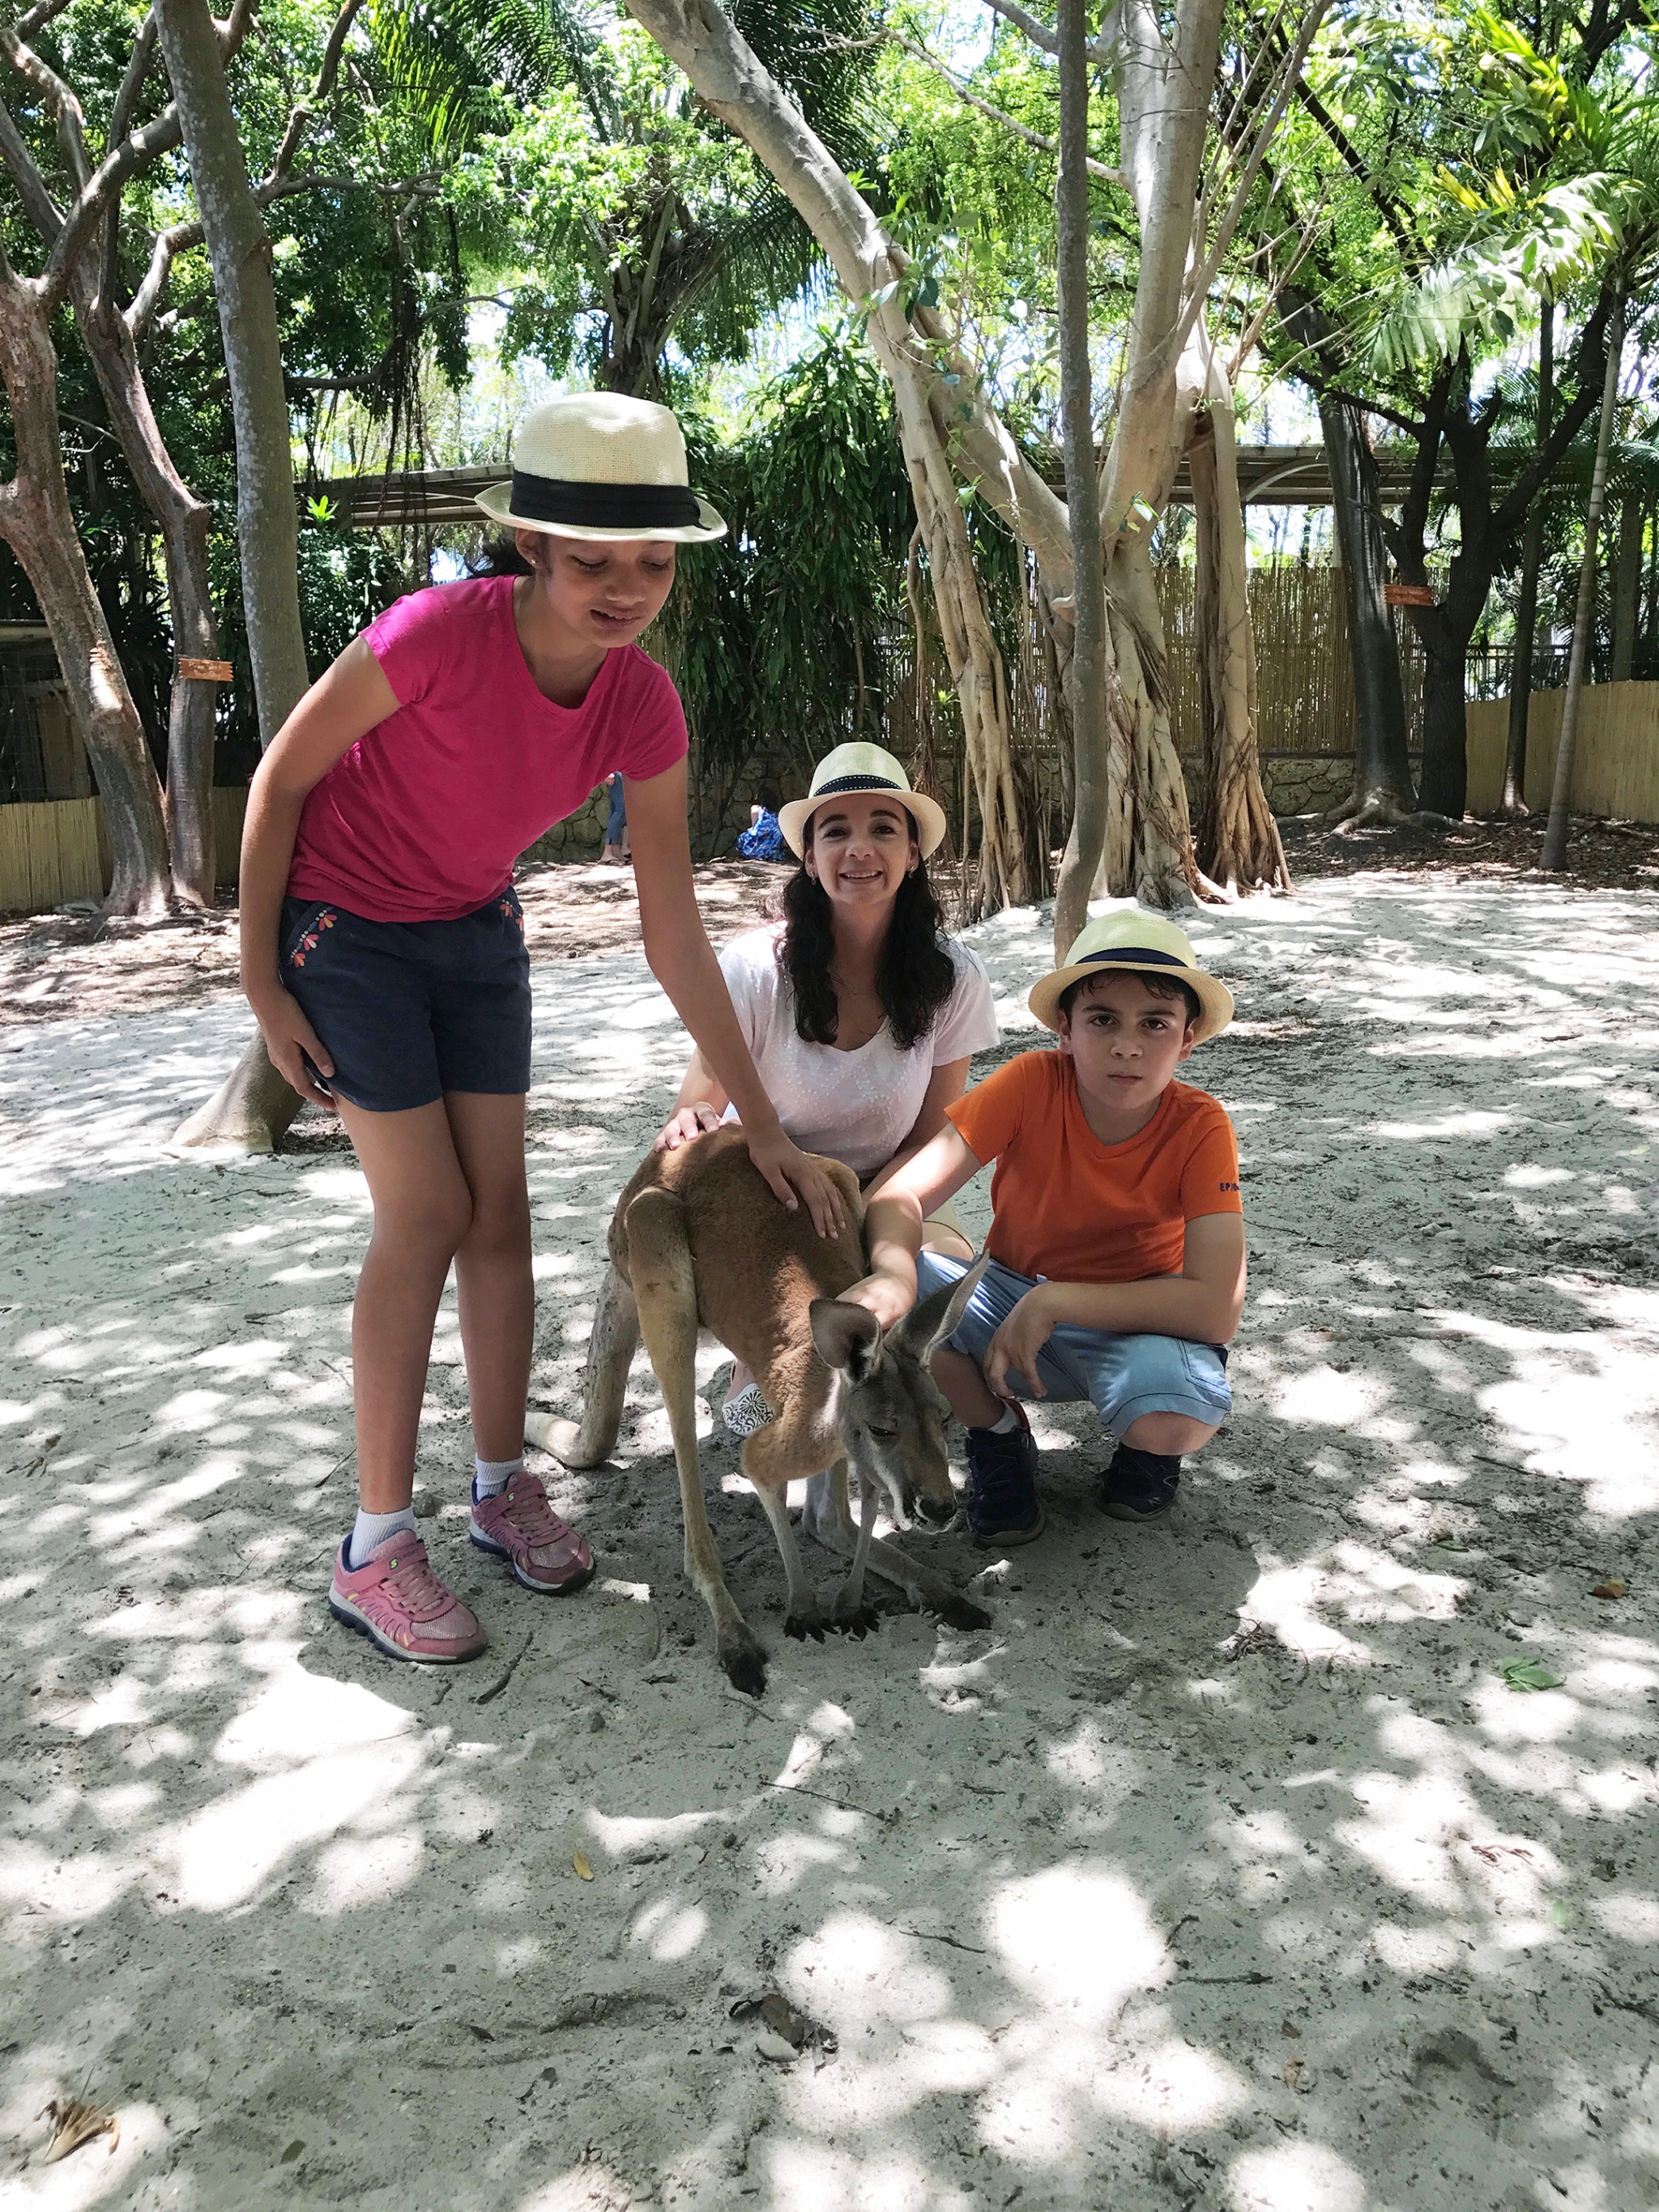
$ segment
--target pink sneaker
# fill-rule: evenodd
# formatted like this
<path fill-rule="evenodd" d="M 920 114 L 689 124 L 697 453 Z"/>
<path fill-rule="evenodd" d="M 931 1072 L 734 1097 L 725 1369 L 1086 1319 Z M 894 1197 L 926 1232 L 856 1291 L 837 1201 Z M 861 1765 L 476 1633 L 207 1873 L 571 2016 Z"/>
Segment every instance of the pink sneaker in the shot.
<path fill-rule="evenodd" d="M 470 1527 L 471 1541 L 477 1547 L 509 1562 L 514 1577 L 526 1588 L 540 1594 L 571 1594 L 586 1584 L 594 1574 L 594 1560 L 586 1541 L 552 1510 L 540 1480 L 528 1472 L 514 1475 L 502 1491 L 473 1503 Z"/>
<path fill-rule="evenodd" d="M 486 1649 L 488 1638 L 473 1613 L 442 1583 L 429 1565 L 425 1546 L 416 1536 L 398 1532 L 376 1547 L 361 1569 L 349 1568 L 347 1542 L 343 1542 L 335 1564 L 329 1601 L 331 1612 L 396 1659 L 422 1664 L 452 1664 L 471 1659 Z"/>

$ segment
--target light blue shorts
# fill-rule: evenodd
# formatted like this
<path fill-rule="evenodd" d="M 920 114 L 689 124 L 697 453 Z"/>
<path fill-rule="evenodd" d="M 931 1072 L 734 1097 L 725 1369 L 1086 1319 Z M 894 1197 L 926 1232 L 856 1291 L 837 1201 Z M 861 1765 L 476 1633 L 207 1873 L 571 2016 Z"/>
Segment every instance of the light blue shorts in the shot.
<path fill-rule="evenodd" d="M 1048 1401 L 1091 1401 L 1107 1430 L 1119 1437 L 1142 1414 L 1170 1411 L 1214 1426 L 1222 1423 L 1232 1406 L 1223 1348 L 1158 1334 L 1121 1334 L 1065 1324 L 1056 1327 L 1038 1356 L 1037 1370 Z M 947 1344 L 981 1364 L 994 1334 L 1018 1301 L 1040 1279 L 1026 1278 L 992 1260 L 971 1297 L 960 1323 Z M 959 1280 L 968 1271 L 966 1263 L 924 1249 L 916 1261 L 920 1296 Z M 1006 1380 L 1012 1395 L 1027 1400 L 1032 1395 L 1011 1368 Z"/>

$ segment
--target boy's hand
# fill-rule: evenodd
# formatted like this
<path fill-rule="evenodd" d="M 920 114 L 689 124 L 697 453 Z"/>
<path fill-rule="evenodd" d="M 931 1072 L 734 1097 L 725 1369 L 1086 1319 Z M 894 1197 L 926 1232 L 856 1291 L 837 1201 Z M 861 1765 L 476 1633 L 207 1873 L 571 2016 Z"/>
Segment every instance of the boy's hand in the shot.
<path fill-rule="evenodd" d="M 840 1295 L 847 1301 L 860 1304 L 876 1316 L 884 1332 L 891 1328 L 909 1312 L 915 1300 L 910 1288 L 896 1276 L 877 1270 Z"/>
<path fill-rule="evenodd" d="M 1039 1284 L 1022 1297 L 994 1335 L 986 1352 L 983 1370 L 988 1388 L 997 1396 L 1006 1399 L 1013 1395 L 1007 1386 L 1011 1369 L 1038 1398 L 1047 1395 L 1037 1372 L 1037 1358 L 1055 1327 L 1046 1294 L 1048 1286 Z"/>

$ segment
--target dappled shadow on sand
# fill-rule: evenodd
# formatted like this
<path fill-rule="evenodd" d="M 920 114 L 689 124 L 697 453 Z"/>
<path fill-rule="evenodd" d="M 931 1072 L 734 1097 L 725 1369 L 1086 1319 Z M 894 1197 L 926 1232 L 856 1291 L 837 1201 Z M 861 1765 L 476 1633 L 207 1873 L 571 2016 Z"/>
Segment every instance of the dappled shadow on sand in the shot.
<path fill-rule="evenodd" d="M 711 1510 L 736 1596 L 775 1649 L 766 1698 L 740 1699 L 715 1671 L 702 1608 L 683 1584 L 666 1425 L 641 1368 L 615 1465 L 555 1486 L 601 1553 L 601 1580 L 574 1601 L 538 1601 L 471 1563 L 460 1500 L 468 1438 L 451 1321 L 441 1328 L 422 1449 L 428 1541 L 492 1628 L 491 1653 L 453 1675 L 396 1672 L 329 1622 L 320 1592 L 350 1498 L 348 1301 L 368 1212 L 349 1159 L 173 1164 L 156 1142 L 235 1045 L 209 1011 L 68 1035 L 44 1024 L 7 1060 L 3 1512 L 6 2021 L 0 2103 L 17 2205 L 381 2207 L 525 2212 L 651 2203 L 818 2212 L 1114 2206 L 1337 2212 L 1445 2206 L 1624 2212 L 1659 2183 L 1656 1607 L 1652 1024 L 1655 904 L 1368 884 L 1203 921 L 1216 965 L 1240 982 L 1241 1026 L 1191 1071 L 1236 1112 L 1249 1191 L 1254 1297 L 1232 1364 L 1239 1408 L 1162 1528 L 1121 1528 L 1090 1502 L 1103 1445 L 1074 1408 L 1040 1411 L 1050 1533 L 1006 1561 L 932 1540 L 996 1613 L 979 1635 L 897 1614 L 865 1644 L 786 1644 L 772 1542 L 723 1445 L 708 1444 Z M 610 1206 L 678 1073 L 677 1042 L 638 963 L 611 958 L 541 972 L 532 1170 L 543 1302 L 542 1395 L 572 1402 Z M 836 2038 L 835 2056 L 769 2063 L 733 2001 L 772 1984 Z M 42 2166 L 40 2106 L 81 2086 L 121 2113 L 122 2144 Z M 976 939 L 1012 1006 L 1042 962 L 1039 918 L 1001 916 Z M 1560 1680 L 1533 1692 L 1504 1686 L 1517 1659 Z"/>

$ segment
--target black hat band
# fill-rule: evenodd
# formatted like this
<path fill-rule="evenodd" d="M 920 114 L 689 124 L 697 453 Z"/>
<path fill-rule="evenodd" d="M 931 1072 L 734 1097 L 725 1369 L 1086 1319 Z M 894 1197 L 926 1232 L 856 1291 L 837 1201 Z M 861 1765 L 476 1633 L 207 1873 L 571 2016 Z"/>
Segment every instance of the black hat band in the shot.
<path fill-rule="evenodd" d="M 1198 972 L 1179 957 L 1152 948 L 1130 946 L 1104 950 L 1088 954 L 1069 965 L 1083 965 L 1109 962 L 1118 964 L 1141 964 L 1178 968 L 1190 973 Z"/>
<path fill-rule="evenodd" d="M 513 514 L 530 520 L 600 530 L 646 530 L 699 525 L 701 518 L 697 500 L 688 487 L 600 483 L 548 478 L 515 470 L 513 475 L 510 505 Z"/>
<path fill-rule="evenodd" d="M 884 778 L 866 775 L 853 775 L 830 780 L 811 793 L 809 803 L 812 804 L 827 796 L 855 791 L 875 790 L 892 791 L 911 797 L 906 787 Z"/>

